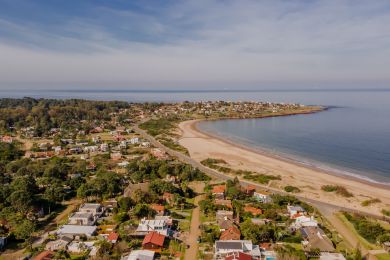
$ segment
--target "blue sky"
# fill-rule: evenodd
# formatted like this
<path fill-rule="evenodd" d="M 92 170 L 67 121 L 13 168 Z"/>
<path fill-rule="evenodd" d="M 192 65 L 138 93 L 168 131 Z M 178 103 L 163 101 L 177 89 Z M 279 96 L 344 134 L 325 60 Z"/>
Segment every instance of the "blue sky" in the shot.
<path fill-rule="evenodd" d="M 60 88 L 69 87 L 122 88 L 227 88 L 314 87 L 390 87 L 390 1 L 384 0 L 367 1 L 357 0 L 294 0 L 242 0 L 238 1 L 224 0 L 163 1 L 87 0 L 80 1 L 56 0 L 0 0 L 0 88 L 19 87 L 41 87 Z"/>

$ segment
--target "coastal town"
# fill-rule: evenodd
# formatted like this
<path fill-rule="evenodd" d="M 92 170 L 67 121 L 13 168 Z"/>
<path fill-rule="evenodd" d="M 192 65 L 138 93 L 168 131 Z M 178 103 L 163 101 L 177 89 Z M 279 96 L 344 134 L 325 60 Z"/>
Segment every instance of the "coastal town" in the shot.
<path fill-rule="evenodd" d="M 229 102 L 221 101 L 166 103 L 138 103 L 71 100 L 23 99 L 0 99 L 0 259 L 117 259 L 126 260 L 179 259 L 225 259 L 229 260 L 264 259 L 314 259 L 331 260 L 354 259 L 389 259 L 390 241 L 389 206 L 384 199 L 366 197 L 364 201 L 357 201 L 359 195 L 342 186 L 323 185 L 318 193 L 365 205 L 366 211 L 344 206 L 344 210 L 337 204 L 318 199 L 318 203 L 315 197 L 304 197 L 301 192 L 305 187 L 281 184 L 284 176 L 238 167 L 221 158 L 196 159 L 190 147 L 179 140 L 183 135 L 178 126 L 181 122 L 235 118 L 257 118 L 315 113 L 326 109 L 318 106 L 261 102 Z M 328 217 L 317 205 L 324 205 L 338 211 Z M 380 207 L 379 214 L 367 214 L 373 205 Z"/>

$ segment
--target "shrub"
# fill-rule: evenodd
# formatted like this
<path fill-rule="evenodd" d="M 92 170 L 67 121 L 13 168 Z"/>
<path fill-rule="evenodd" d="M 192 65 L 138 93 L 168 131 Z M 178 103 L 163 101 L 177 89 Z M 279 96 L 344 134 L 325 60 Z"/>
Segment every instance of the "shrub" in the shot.
<path fill-rule="evenodd" d="M 345 187 L 337 185 L 324 185 L 320 188 L 324 191 L 327 192 L 337 192 L 335 193 L 344 197 L 353 197 L 353 194 L 346 189 Z"/>
<path fill-rule="evenodd" d="M 286 192 L 297 193 L 301 192 L 301 190 L 297 187 L 291 186 L 289 185 L 284 188 L 284 189 Z"/>
<path fill-rule="evenodd" d="M 372 199 L 366 200 L 361 203 L 362 206 L 368 206 L 372 204 L 379 203 L 381 202 L 381 200 L 376 198 L 377 199 Z"/>

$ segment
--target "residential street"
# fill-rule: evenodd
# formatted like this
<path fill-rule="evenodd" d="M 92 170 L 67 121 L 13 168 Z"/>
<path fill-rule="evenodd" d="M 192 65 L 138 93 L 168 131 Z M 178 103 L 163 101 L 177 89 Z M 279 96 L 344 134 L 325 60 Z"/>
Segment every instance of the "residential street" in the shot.
<path fill-rule="evenodd" d="M 197 254 L 198 250 L 198 243 L 197 239 L 201 234 L 201 232 L 199 228 L 200 223 L 200 214 L 199 201 L 203 200 L 204 194 L 199 194 L 201 195 L 196 196 L 194 202 L 195 207 L 192 213 L 191 223 L 189 236 L 188 237 L 187 243 L 189 246 L 185 253 L 185 260 L 191 260 L 196 259 Z M 204 184 L 202 183 L 197 183 L 193 188 L 198 194 L 203 192 Z"/>

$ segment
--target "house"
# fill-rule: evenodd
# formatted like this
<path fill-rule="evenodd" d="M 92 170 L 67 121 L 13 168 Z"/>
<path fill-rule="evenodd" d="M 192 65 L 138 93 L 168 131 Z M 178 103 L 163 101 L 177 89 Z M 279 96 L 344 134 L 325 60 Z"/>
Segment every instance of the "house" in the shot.
<path fill-rule="evenodd" d="M 345 260 L 345 257 L 340 253 L 336 253 L 322 252 L 319 259 L 322 260 Z"/>
<path fill-rule="evenodd" d="M 46 244 L 45 249 L 51 251 L 65 250 L 67 246 L 73 239 L 73 237 L 69 236 L 63 236 L 58 239 L 53 241 L 50 241 Z"/>
<path fill-rule="evenodd" d="M 67 252 L 76 253 L 78 254 L 83 253 L 89 250 L 93 250 L 97 248 L 93 245 L 98 241 L 72 241 L 68 246 Z"/>
<path fill-rule="evenodd" d="M 252 214 L 253 216 L 257 216 L 262 214 L 262 210 L 251 206 L 245 206 L 244 208 L 244 212 L 246 212 Z"/>
<path fill-rule="evenodd" d="M 228 207 L 226 208 L 232 209 L 232 204 L 231 200 L 217 199 L 215 199 L 215 204 L 219 206 Z"/>
<path fill-rule="evenodd" d="M 145 235 L 149 233 L 154 231 L 166 236 L 168 235 L 169 231 L 168 221 L 165 219 L 160 219 L 148 220 L 144 218 L 140 222 L 136 230 L 135 234 L 138 235 Z"/>
<path fill-rule="evenodd" d="M 79 212 L 90 213 L 96 218 L 100 217 L 104 212 L 104 208 L 101 204 L 97 203 L 85 203 L 79 208 Z"/>
<path fill-rule="evenodd" d="M 253 196 L 254 192 L 256 191 L 256 187 L 253 185 L 247 185 L 247 186 L 242 188 L 242 192 L 243 192 L 248 196 Z"/>
<path fill-rule="evenodd" d="M 295 218 L 295 222 L 292 225 L 293 228 L 298 229 L 302 227 L 316 227 L 318 226 L 318 222 L 315 220 L 313 216 L 311 217 L 303 216 L 299 216 Z"/>
<path fill-rule="evenodd" d="M 115 161 L 121 160 L 122 158 L 122 154 L 119 152 L 114 152 L 116 153 L 111 153 L 110 156 L 111 159 Z"/>
<path fill-rule="evenodd" d="M 154 258 L 155 252 L 150 250 L 133 250 L 127 258 L 127 260 L 153 260 Z"/>
<path fill-rule="evenodd" d="M 129 165 L 129 162 L 127 161 L 123 161 L 117 164 L 119 168 L 120 167 L 125 168 Z"/>
<path fill-rule="evenodd" d="M 105 130 L 101 127 L 96 127 L 89 132 L 91 133 L 101 133 Z"/>
<path fill-rule="evenodd" d="M 13 142 L 13 138 L 10 136 L 6 135 L 1 137 L 1 141 L 5 143 L 12 143 Z"/>
<path fill-rule="evenodd" d="M 255 218 L 251 218 L 251 222 L 256 225 L 264 225 L 268 223 L 272 222 L 272 220 L 266 219 Z"/>
<path fill-rule="evenodd" d="M 106 143 L 104 143 L 100 145 L 100 151 L 105 152 L 109 151 L 109 145 Z"/>
<path fill-rule="evenodd" d="M 227 229 L 221 233 L 220 240 L 240 240 L 241 234 L 239 229 L 235 226 L 231 226 L 231 227 Z"/>
<path fill-rule="evenodd" d="M 272 194 L 268 192 L 264 191 L 256 191 L 253 193 L 253 197 L 258 201 L 264 203 L 271 203 L 272 201 L 271 196 Z"/>
<path fill-rule="evenodd" d="M 218 210 L 216 214 L 216 219 L 217 223 L 220 228 L 220 231 L 223 231 L 229 229 L 232 225 L 233 227 L 235 220 L 234 222 L 233 213 L 234 212 L 230 211 Z"/>
<path fill-rule="evenodd" d="M 47 260 L 54 259 L 55 253 L 56 252 L 50 251 L 46 250 L 48 251 L 44 251 L 40 253 L 32 259 L 37 260 Z"/>
<path fill-rule="evenodd" d="M 108 241 L 114 244 L 118 241 L 119 237 L 119 234 L 115 233 L 117 232 L 112 232 L 108 235 L 107 239 Z"/>
<path fill-rule="evenodd" d="M 168 155 L 165 152 L 158 148 L 152 148 L 150 152 L 153 156 L 160 160 L 164 160 L 168 159 Z"/>
<path fill-rule="evenodd" d="M 309 252 L 313 249 L 319 249 L 321 253 L 322 252 L 332 252 L 336 251 L 331 241 L 326 235 L 323 230 L 318 227 L 313 227 L 309 226 L 311 227 L 304 227 L 300 229 L 300 231 L 304 240 L 305 241 L 302 241 L 303 248 L 305 252 Z"/>
<path fill-rule="evenodd" d="M 152 204 L 151 203 L 150 208 L 156 211 L 158 216 L 163 216 L 165 212 L 165 207 L 162 205 L 156 204 Z"/>
<path fill-rule="evenodd" d="M 116 199 L 108 199 L 110 200 L 106 200 L 102 202 L 102 204 L 105 208 L 110 209 L 116 208 L 118 207 L 118 203 Z"/>
<path fill-rule="evenodd" d="M 233 253 L 241 252 L 246 254 L 251 255 L 252 259 L 260 259 L 261 253 L 260 254 L 260 249 L 258 245 L 254 245 L 253 246 L 252 241 L 248 240 L 220 240 L 216 241 L 214 246 L 215 254 L 215 258 L 218 259 L 223 259 Z"/>
<path fill-rule="evenodd" d="M 215 199 L 225 199 L 225 185 L 215 185 L 217 186 L 213 186 L 212 193 L 213 196 L 215 196 Z"/>
<path fill-rule="evenodd" d="M 135 183 L 137 184 L 130 183 L 126 189 L 125 189 L 124 193 L 124 197 L 131 197 L 131 196 L 135 191 L 139 190 L 145 193 L 149 191 L 150 182 L 145 182 L 143 183 Z"/>
<path fill-rule="evenodd" d="M 300 206 L 295 206 L 287 205 L 287 210 L 289 214 L 291 219 L 294 219 L 302 215 L 306 214 L 306 211 Z"/>
<path fill-rule="evenodd" d="M 99 147 L 95 145 L 91 146 L 85 146 L 83 149 L 85 153 L 94 153 L 98 151 L 99 149 Z"/>
<path fill-rule="evenodd" d="M 142 243 L 143 250 L 144 249 L 155 251 L 159 251 L 164 247 L 165 237 L 165 236 L 157 232 L 149 232 L 145 237 Z"/>
<path fill-rule="evenodd" d="M 241 252 L 234 252 L 227 254 L 225 258 L 225 260 L 252 260 L 252 256 L 248 254 Z"/>
<path fill-rule="evenodd" d="M 96 220 L 94 216 L 91 212 L 74 212 L 69 218 L 68 223 L 71 225 L 79 225 L 90 226 L 94 225 Z"/>
<path fill-rule="evenodd" d="M 139 142 L 139 138 L 138 137 L 134 137 L 129 140 L 129 141 L 132 145 L 140 143 Z"/>
<path fill-rule="evenodd" d="M 96 226 L 74 225 L 63 225 L 58 229 L 56 233 L 59 235 L 74 235 L 72 236 L 84 235 L 88 237 L 89 237 L 93 236 L 96 232 L 97 228 Z"/>

